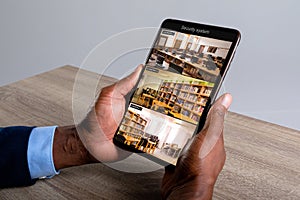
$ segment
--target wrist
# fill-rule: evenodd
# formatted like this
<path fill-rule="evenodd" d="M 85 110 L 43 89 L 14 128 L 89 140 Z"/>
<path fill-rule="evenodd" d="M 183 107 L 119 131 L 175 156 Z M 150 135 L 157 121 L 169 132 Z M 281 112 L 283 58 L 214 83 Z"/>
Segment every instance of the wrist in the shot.
<path fill-rule="evenodd" d="M 53 149 L 53 157 L 54 163 L 56 170 L 62 169 L 68 167 L 82 165 L 91 163 L 95 163 L 96 161 L 90 154 L 84 146 L 79 137 L 75 126 L 73 125 L 69 126 L 57 127 L 54 134 Z"/>
<path fill-rule="evenodd" d="M 196 200 L 194 199 L 201 200 L 211 200 L 213 195 L 214 184 L 206 184 L 208 183 L 201 181 L 203 180 L 196 180 L 200 178 L 198 177 L 192 181 L 190 179 L 189 181 L 179 185 L 175 186 L 166 197 L 163 197 L 163 199 L 170 200 L 184 199 L 189 200 Z"/>
<path fill-rule="evenodd" d="M 213 195 L 213 193 L 214 185 L 200 184 L 199 189 L 194 195 L 194 198 L 191 199 L 211 200 Z"/>

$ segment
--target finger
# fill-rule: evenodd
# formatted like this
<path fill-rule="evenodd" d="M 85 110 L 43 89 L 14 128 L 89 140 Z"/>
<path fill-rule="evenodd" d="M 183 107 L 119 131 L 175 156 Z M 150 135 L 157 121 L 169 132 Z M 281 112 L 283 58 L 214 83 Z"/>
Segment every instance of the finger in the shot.
<path fill-rule="evenodd" d="M 201 151 L 201 158 L 205 157 L 209 152 L 215 144 L 223 130 L 224 118 L 226 112 L 231 104 L 232 100 L 232 96 L 229 94 L 224 94 L 219 98 L 215 102 L 211 108 L 207 117 L 205 125 L 203 129 L 200 133 L 196 135 L 192 143 L 191 142 L 190 150 L 194 153 L 199 155 Z"/>
<path fill-rule="evenodd" d="M 212 132 L 214 132 L 214 130 L 219 130 L 217 129 L 223 128 L 224 118 L 226 113 L 230 106 L 232 102 L 232 96 L 229 94 L 225 94 L 221 96 L 221 97 L 217 99 L 211 108 L 208 115 L 205 126 L 204 130 L 211 129 Z"/>
<path fill-rule="evenodd" d="M 232 98 L 231 94 L 227 93 L 225 93 L 216 100 L 210 109 L 207 116 L 205 124 L 203 128 L 203 130 L 206 130 L 210 124 L 211 122 L 211 115 L 210 113 L 214 110 L 214 106 L 215 107 L 221 106 L 221 105 L 225 107 L 226 110 L 228 110 L 232 102 Z"/>
<path fill-rule="evenodd" d="M 141 63 L 135 70 L 135 71 L 131 73 L 131 74 L 117 82 L 116 84 L 115 91 L 114 90 L 115 95 L 120 95 L 124 96 L 129 92 L 130 92 L 137 82 L 138 79 L 143 66 Z"/>
<path fill-rule="evenodd" d="M 225 94 L 216 101 L 211 110 L 209 116 L 208 122 L 208 126 L 206 130 L 206 134 L 204 135 L 204 139 L 202 139 L 203 142 L 201 146 L 199 154 L 200 158 L 201 159 L 205 158 L 214 148 L 216 144 L 221 145 L 223 146 L 223 142 L 217 142 L 221 139 L 223 141 L 223 133 L 224 121 L 225 115 L 232 101 L 232 96 L 229 94 Z"/>

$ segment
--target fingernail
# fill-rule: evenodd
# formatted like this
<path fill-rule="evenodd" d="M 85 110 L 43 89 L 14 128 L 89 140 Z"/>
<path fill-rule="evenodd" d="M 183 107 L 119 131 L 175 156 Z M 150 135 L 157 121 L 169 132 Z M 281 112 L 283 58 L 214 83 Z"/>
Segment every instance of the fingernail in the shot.
<path fill-rule="evenodd" d="M 135 70 L 136 71 L 140 71 L 143 66 L 142 64 L 141 64 L 137 66 Z"/>
<path fill-rule="evenodd" d="M 230 106 L 232 102 L 232 96 L 229 94 L 225 94 L 222 100 L 221 104 L 227 109 L 229 109 Z"/>

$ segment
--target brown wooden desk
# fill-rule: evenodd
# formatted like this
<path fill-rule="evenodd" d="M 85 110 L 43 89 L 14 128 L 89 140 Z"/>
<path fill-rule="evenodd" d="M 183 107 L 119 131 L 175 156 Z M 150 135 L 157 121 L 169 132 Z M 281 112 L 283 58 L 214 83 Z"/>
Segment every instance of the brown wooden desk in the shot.
<path fill-rule="evenodd" d="M 226 117 L 225 130 L 225 143 L 227 154 L 227 159 L 224 169 L 220 175 L 214 191 L 214 199 L 290 199 L 300 199 L 300 132 L 230 112 Z M 128 199 L 132 200 L 149 199 L 159 199 L 159 193 L 160 181 L 163 175 L 163 169 L 143 174 L 119 172 L 99 163 L 85 166 L 70 168 L 62 171 L 61 174 L 51 179 L 38 181 L 34 186 L 23 188 L 0 189 L 0 199 L 110 199 Z M 78 68 L 67 66 L 66 66 L 7 85 L 0 88 L 0 126 L 19 125 L 33 125 L 42 126 L 55 124 L 60 125 L 73 124 L 72 105 L 72 92 L 75 78 Z M 97 74 L 85 71 L 78 81 L 88 89 L 90 81 L 99 78 Z M 114 82 L 112 78 L 104 77 L 102 85 L 108 85 Z M 85 97 L 77 98 L 77 102 L 85 103 Z"/>

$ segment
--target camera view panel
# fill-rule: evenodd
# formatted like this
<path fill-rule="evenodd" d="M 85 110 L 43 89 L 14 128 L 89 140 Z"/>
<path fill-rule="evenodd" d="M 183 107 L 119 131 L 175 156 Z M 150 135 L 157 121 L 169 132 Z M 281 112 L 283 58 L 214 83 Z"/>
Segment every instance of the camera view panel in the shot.
<path fill-rule="evenodd" d="M 132 102 L 143 107 L 165 115 L 185 121 L 196 125 L 198 122 L 203 111 L 214 84 L 209 82 L 174 73 L 156 68 L 146 66 L 146 69 L 132 98 Z"/>
<path fill-rule="evenodd" d="M 115 139 L 124 144 L 129 148 L 138 152 L 144 152 L 152 155 L 167 162 L 175 165 L 182 149 L 193 135 L 197 127 L 197 124 L 200 118 L 215 84 L 214 83 L 218 76 L 228 53 L 231 42 L 182 33 L 166 29 L 162 29 L 160 34 L 146 64 L 146 68 L 138 85 L 134 93 L 127 112 L 125 115 Z"/>
<path fill-rule="evenodd" d="M 175 165 L 178 157 L 182 149 L 188 141 L 191 138 L 196 127 L 196 125 L 174 118 L 153 110 L 142 107 L 133 103 L 132 102 L 123 120 L 116 137 L 118 141 L 123 143 L 129 147 L 136 152 L 143 152 L 154 156 L 171 164 Z"/>
<path fill-rule="evenodd" d="M 148 65 L 188 76 L 198 79 L 205 80 L 205 81 L 214 82 L 219 74 L 230 48 L 232 42 L 194 35 L 187 34 L 165 29 L 162 29 L 149 60 Z"/>

